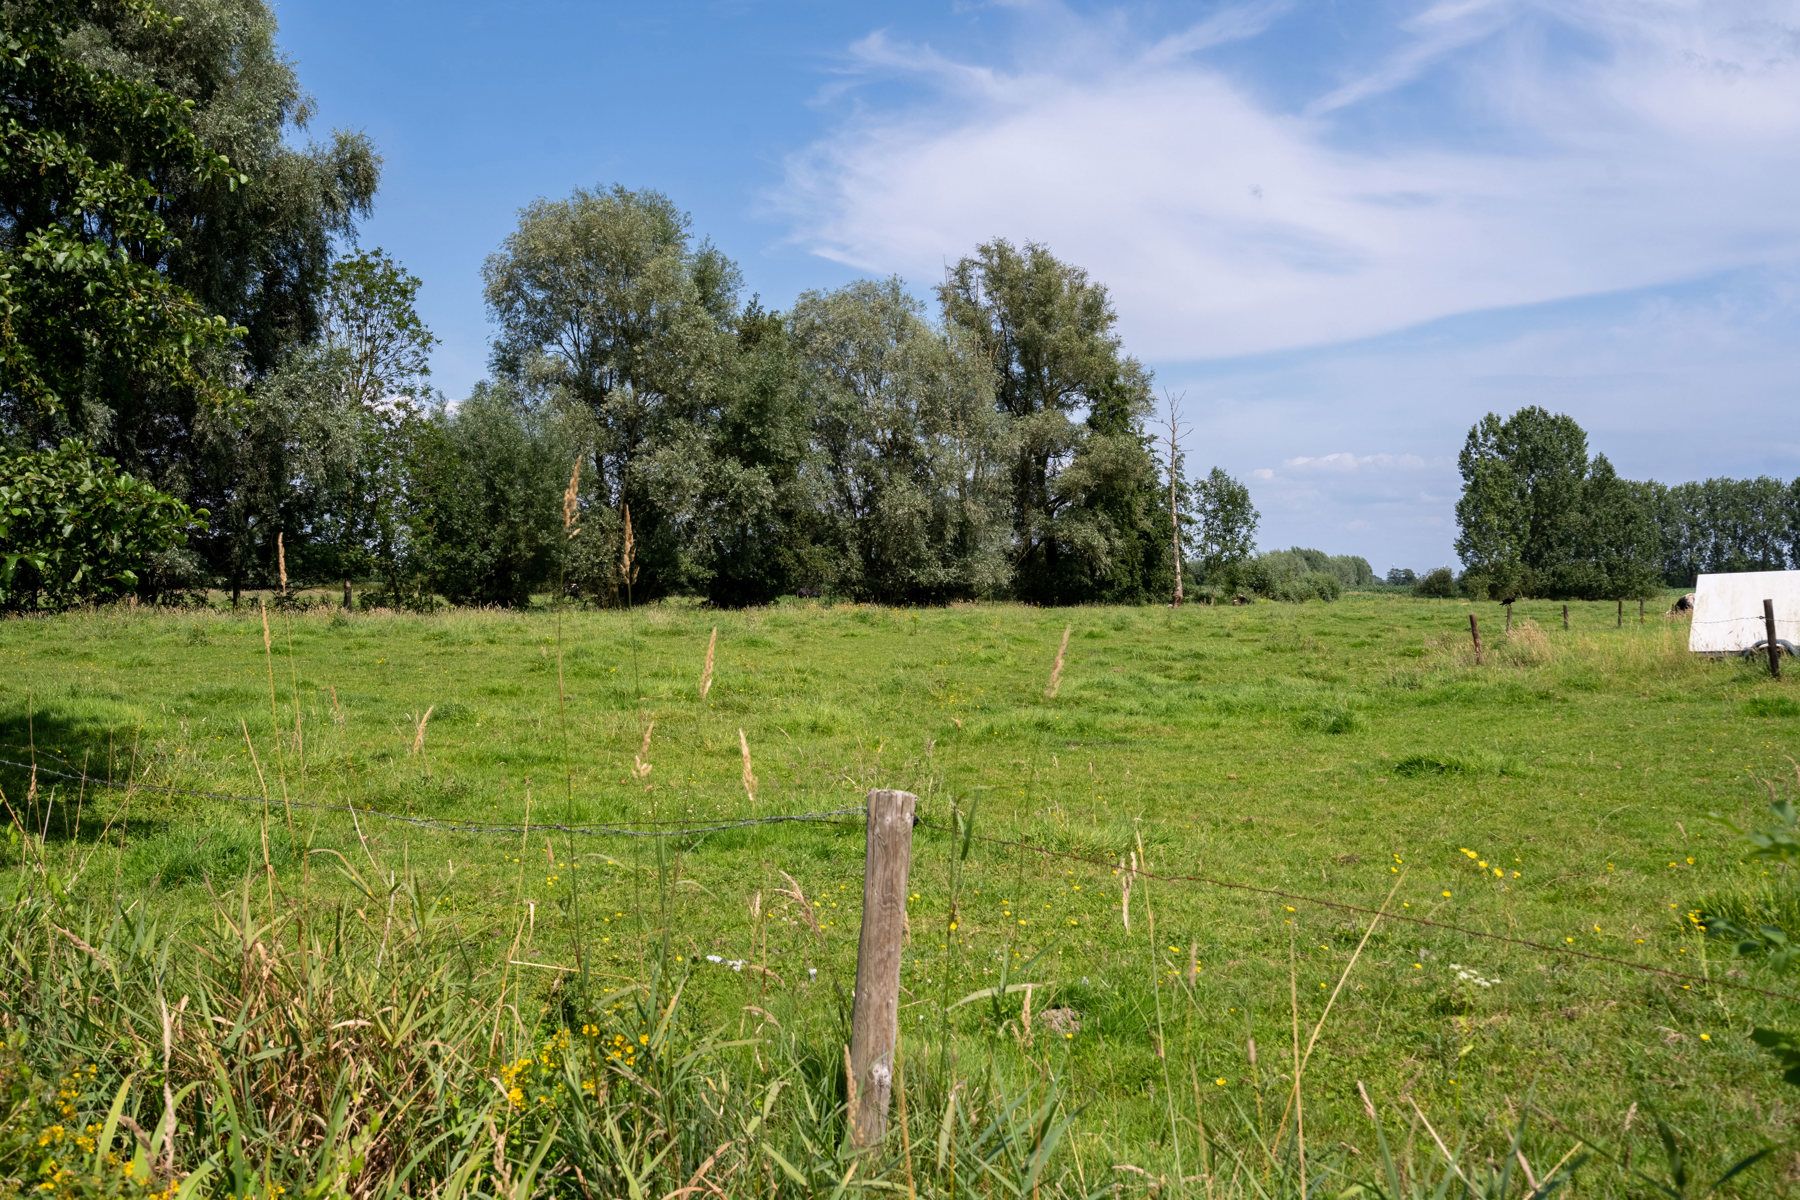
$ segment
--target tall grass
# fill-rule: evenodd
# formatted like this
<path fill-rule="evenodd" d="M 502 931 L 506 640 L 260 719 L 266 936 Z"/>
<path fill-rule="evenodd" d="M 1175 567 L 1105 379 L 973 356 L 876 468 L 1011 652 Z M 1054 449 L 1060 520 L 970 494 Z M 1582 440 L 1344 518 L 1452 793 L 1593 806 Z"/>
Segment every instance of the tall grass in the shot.
<path fill-rule="evenodd" d="M 1083 1110 L 1054 1070 L 1012 1086 L 987 1069 L 948 1075 L 908 1053 L 898 1089 L 908 1133 L 863 1156 L 847 1149 L 842 1085 L 829 1057 L 772 1027 L 736 1038 L 696 1025 L 683 1004 L 687 979 L 650 966 L 644 979 L 579 1004 L 552 980 L 510 989 L 504 964 L 433 913 L 434 899 L 416 877 L 332 859 L 367 900 L 314 915 L 301 935 L 293 902 L 268 907 L 247 879 L 221 895 L 202 927 L 171 929 L 136 907 L 74 911 L 42 891 L 22 895 L 0 913 L 5 1009 L 0 1019 L 0 1191 L 48 1195 L 815 1196 L 873 1189 L 927 1196 L 982 1195 L 1055 1197 L 1129 1193 L 1226 1197 L 1335 1195 L 1360 1180 L 1366 1195 L 1430 1196 L 1450 1171 L 1467 1178 L 1489 1166 L 1408 1137 L 1400 1152 L 1384 1151 L 1386 1180 L 1356 1155 L 1309 1148 L 1311 1166 L 1228 1109 L 1210 1112 L 1197 1082 L 1190 1107 L 1167 1089 L 1172 1154 L 1070 1137 Z M 1195 1171 L 1184 1171 L 1179 1145 L 1194 1138 L 1203 1146 Z M 1521 1197 L 1526 1189 L 1498 1186 L 1470 1194 Z"/>

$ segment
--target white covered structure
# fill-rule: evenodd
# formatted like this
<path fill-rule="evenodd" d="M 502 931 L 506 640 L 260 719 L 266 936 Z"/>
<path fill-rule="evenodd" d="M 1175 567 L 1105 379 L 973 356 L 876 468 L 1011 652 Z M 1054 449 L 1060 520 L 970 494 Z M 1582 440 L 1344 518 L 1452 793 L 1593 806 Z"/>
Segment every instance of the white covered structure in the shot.
<path fill-rule="evenodd" d="M 1800 570 L 1699 574 L 1696 583 L 1689 646 L 1691 652 L 1710 654 L 1741 654 L 1767 639 L 1763 601 L 1770 598 L 1774 603 L 1777 639 L 1800 644 Z"/>

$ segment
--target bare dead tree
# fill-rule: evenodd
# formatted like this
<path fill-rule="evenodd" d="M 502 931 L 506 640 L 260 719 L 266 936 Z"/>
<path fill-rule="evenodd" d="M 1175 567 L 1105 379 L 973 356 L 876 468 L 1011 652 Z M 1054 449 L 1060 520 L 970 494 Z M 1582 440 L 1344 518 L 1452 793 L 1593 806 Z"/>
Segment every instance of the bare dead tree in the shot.
<path fill-rule="evenodd" d="M 1173 606 L 1179 608 L 1184 602 L 1184 569 L 1179 505 L 1178 501 L 1181 465 L 1180 442 L 1187 429 L 1180 421 L 1180 405 L 1186 394 L 1172 395 L 1165 391 L 1166 416 L 1165 433 L 1169 482 L 1169 505 L 1171 521 L 1171 540 L 1174 575 Z"/>

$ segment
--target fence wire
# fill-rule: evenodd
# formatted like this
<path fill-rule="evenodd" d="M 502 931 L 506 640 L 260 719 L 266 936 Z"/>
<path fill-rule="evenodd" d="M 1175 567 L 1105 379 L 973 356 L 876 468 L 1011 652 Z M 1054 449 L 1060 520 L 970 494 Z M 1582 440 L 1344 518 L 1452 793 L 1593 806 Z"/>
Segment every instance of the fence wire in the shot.
<path fill-rule="evenodd" d="M 1271 886 L 1203 874 L 1154 871 L 1142 865 L 1128 865 L 1124 858 L 1103 858 L 1058 849 L 1028 841 L 981 834 L 918 817 L 917 828 L 979 844 L 1071 862 L 1160 883 L 1199 885 L 1435 930 L 1473 940 L 1500 943 L 1546 955 L 1575 959 L 1662 977 L 1688 984 L 1725 989 L 1798 1005 L 1800 995 L 1727 978 L 1712 977 L 1603 954 L 1568 945 L 1559 945 Z M 589 824 L 459 822 L 354 806 L 290 800 L 287 807 L 365 817 L 433 830 L 478 835 L 522 835 L 532 832 L 556 832 L 584 836 L 640 838 L 679 838 L 765 825 L 796 824 L 846 825 L 867 815 L 865 805 L 807 813 L 766 815 L 705 823 L 675 821 Z M 272 811 L 278 802 L 258 796 L 97 777 L 0 757 L 0 765 L 86 785 L 206 799 Z"/>
<path fill-rule="evenodd" d="M 295 799 L 277 800 L 208 789 L 154 784 L 138 780 L 120 780 L 48 768 L 42 765 L 0 758 L 0 765 L 71 782 L 117 790 L 137 791 L 210 800 L 268 811 L 287 808 L 347 815 L 441 831 L 480 835 L 523 835 L 535 832 L 556 832 L 581 836 L 631 838 L 679 838 L 765 825 L 804 823 L 840 823 L 842 818 L 863 816 L 863 806 L 794 814 L 775 814 L 710 822 L 690 820 L 651 820 L 622 823 L 569 824 L 551 821 L 510 823 L 455 821 L 343 804 L 331 804 Z"/>
<path fill-rule="evenodd" d="M 1729 989 L 1800 1005 L 1800 994 L 1783 992 L 1736 980 L 1710 977 L 1588 951 L 1571 946 L 1536 941 L 1341 900 L 1329 899 L 1275 887 L 1193 873 L 1164 873 L 1126 864 L 1120 859 L 1103 859 L 1023 841 L 965 832 L 960 834 L 946 826 L 920 821 L 920 827 L 983 844 L 1033 853 L 1047 857 L 1129 874 L 1135 878 L 1159 882 L 1193 884 L 1263 896 L 1356 915 L 1382 919 L 1451 933 L 1467 938 L 1505 944 L 1542 953 L 1586 960 L 1685 982 Z"/>

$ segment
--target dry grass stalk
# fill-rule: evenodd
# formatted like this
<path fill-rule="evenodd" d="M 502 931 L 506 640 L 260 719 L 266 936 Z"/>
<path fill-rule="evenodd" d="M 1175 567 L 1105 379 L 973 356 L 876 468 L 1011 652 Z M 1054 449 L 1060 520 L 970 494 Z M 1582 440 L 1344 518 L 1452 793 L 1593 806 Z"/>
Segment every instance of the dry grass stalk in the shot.
<path fill-rule="evenodd" d="M 278 577 L 281 592 L 285 595 L 288 591 L 288 578 L 285 561 L 284 534 L 278 530 L 277 541 Z"/>
<path fill-rule="evenodd" d="M 779 872 L 789 885 L 788 889 L 777 889 L 777 894 L 788 898 L 798 906 L 802 919 L 816 938 L 822 938 L 822 931 L 818 923 L 813 905 L 805 895 L 801 886 L 792 875 L 783 870 Z"/>
<path fill-rule="evenodd" d="M 1292 1040 L 1292 1080 L 1291 1107 L 1295 1117 L 1296 1142 L 1301 1200 L 1307 1200 L 1306 1146 L 1304 1132 L 1304 1112 L 1301 1086 L 1302 1064 L 1299 1037 L 1299 1024 L 1297 994 L 1297 968 L 1293 936 L 1290 928 L 1290 1005 Z"/>
<path fill-rule="evenodd" d="M 579 533 L 581 527 L 577 524 L 578 508 L 579 483 L 582 460 L 580 454 L 575 458 L 569 481 L 563 497 L 563 525 L 566 537 L 572 539 Z"/>
<path fill-rule="evenodd" d="M 742 767 L 742 782 L 752 807 L 756 804 L 756 792 L 757 782 L 754 774 L 751 753 L 744 730 L 740 727 L 739 733 Z"/>
<path fill-rule="evenodd" d="M 1057 696 L 1064 667 L 1067 648 L 1073 627 L 1066 624 L 1055 659 L 1045 694 L 1046 699 L 1053 699 Z"/>
<path fill-rule="evenodd" d="M 713 626 L 705 656 L 699 691 L 700 698 L 704 700 L 708 696 L 713 680 L 718 627 Z"/>
<path fill-rule="evenodd" d="M 431 704 L 416 721 L 415 735 L 409 753 L 412 757 L 420 754 L 424 749 L 427 724 L 436 706 Z"/>
<path fill-rule="evenodd" d="M 652 767 L 648 760 L 648 755 L 655 723 L 653 720 L 648 723 L 644 732 L 641 745 L 637 753 L 634 757 L 633 776 L 641 781 L 651 773 Z"/>
<path fill-rule="evenodd" d="M 1121 857 L 1119 873 L 1122 891 L 1121 903 L 1123 927 L 1128 934 L 1130 929 L 1130 897 L 1132 882 L 1136 867 L 1135 853 L 1133 854 L 1129 870 L 1125 859 Z"/>

